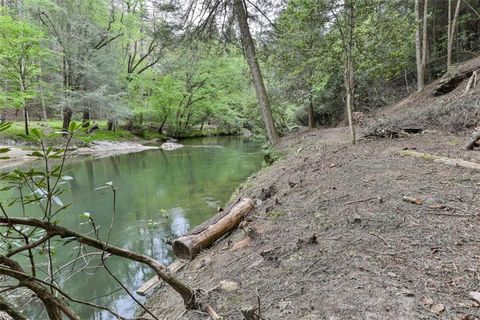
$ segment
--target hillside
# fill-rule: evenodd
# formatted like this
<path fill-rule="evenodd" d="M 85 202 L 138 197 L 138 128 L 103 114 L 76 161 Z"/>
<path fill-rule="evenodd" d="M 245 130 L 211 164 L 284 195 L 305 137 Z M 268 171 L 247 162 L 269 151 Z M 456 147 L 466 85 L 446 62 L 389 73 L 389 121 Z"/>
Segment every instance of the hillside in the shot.
<path fill-rule="evenodd" d="M 244 319 L 241 310 L 256 309 L 262 317 L 251 319 L 480 319 L 479 302 L 472 300 L 470 293 L 480 291 L 479 264 L 480 255 L 478 226 L 480 210 L 478 191 L 480 180 L 479 171 L 438 163 L 436 156 L 443 156 L 480 162 L 479 152 L 462 150 L 469 129 L 477 124 L 479 90 L 475 89 L 464 95 L 465 81 L 450 93 L 436 97 L 432 96 L 437 80 L 419 94 L 414 94 L 401 102 L 378 112 L 367 128 L 382 125 L 392 128 L 421 127 L 424 131 L 420 134 L 410 135 L 402 133 L 398 139 L 365 139 L 354 145 L 348 144 L 348 128 L 307 131 L 285 139 L 276 152 L 283 155 L 279 160 L 244 183 L 232 198 L 249 197 L 255 199 L 257 206 L 247 224 L 185 264 L 178 274 L 195 287 L 205 289 L 216 311 L 227 319 Z M 179 298 L 164 286 L 149 298 L 149 307 L 166 319 L 207 319 L 207 315 L 197 312 L 185 312 Z M 415 152 L 426 153 L 419 158 L 412 157 Z M 468 63 L 479 63 L 478 58 Z"/>
<path fill-rule="evenodd" d="M 414 93 L 397 103 L 388 107 L 380 109 L 372 118 L 370 122 L 365 129 L 365 135 L 374 135 L 382 130 L 391 130 L 395 131 L 404 128 L 419 128 L 425 130 L 437 130 L 448 133 L 453 133 L 464 132 L 472 129 L 478 124 L 480 111 L 479 99 L 480 87 L 478 84 L 480 78 L 477 79 L 477 86 L 472 88 L 466 92 L 466 88 L 471 76 L 472 72 L 480 69 L 480 57 L 478 57 L 467 61 L 457 66 L 447 74 L 431 83 L 421 92 Z M 458 81 L 452 81 L 452 87 L 449 92 L 444 94 L 440 92 L 436 93 L 436 87 L 445 79 L 455 79 L 458 78 Z"/>

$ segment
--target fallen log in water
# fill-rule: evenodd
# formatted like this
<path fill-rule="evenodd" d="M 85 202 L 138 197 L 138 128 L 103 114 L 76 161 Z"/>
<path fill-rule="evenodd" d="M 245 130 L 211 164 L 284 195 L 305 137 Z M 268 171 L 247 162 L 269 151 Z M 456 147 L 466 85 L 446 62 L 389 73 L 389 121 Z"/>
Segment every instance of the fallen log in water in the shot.
<path fill-rule="evenodd" d="M 228 209 L 218 214 L 204 223 L 196 227 L 186 234 L 175 240 L 173 242 L 172 246 L 173 252 L 178 258 L 185 259 L 191 258 L 197 254 L 203 249 L 207 247 L 215 241 L 236 227 L 255 206 L 253 200 L 249 198 L 243 198 L 238 201 Z"/>

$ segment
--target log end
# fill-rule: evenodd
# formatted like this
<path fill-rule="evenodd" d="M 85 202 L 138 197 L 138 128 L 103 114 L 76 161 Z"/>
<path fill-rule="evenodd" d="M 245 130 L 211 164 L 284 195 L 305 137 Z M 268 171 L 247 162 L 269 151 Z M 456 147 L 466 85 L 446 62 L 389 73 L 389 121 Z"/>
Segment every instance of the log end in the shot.
<path fill-rule="evenodd" d="M 181 259 L 190 259 L 193 255 L 188 245 L 182 241 L 182 237 L 178 239 L 174 240 L 172 244 L 172 249 L 175 254 L 175 256 Z"/>

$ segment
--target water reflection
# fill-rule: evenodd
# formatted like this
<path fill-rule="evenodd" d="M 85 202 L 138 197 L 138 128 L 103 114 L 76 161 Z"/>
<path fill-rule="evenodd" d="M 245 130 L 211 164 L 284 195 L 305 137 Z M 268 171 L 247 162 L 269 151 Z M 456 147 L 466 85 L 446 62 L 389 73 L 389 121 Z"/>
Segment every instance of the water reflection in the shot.
<path fill-rule="evenodd" d="M 216 205 L 223 205 L 237 186 L 250 174 L 260 168 L 262 160 L 258 145 L 250 141 L 232 137 L 215 137 L 186 141 L 190 146 L 172 151 L 149 151 L 93 160 L 89 159 L 67 165 L 65 174 L 74 177 L 66 185 L 70 191 L 62 195 L 63 203 L 73 203 L 65 212 L 61 223 L 85 233 L 92 232 L 92 226 L 79 216 L 84 212 L 89 212 L 99 228 L 99 235 L 105 239 L 111 220 L 113 208 L 113 194 L 107 189 L 95 190 L 95 188 L 111 180 L 117 189 L 116 216 L 114 227 L 110 242 L 115 245 L 147 254 L 167 264 L 173 262 L 173 256 L 165 242 L 166 239 L 177 237 L 207 219 L 216 212 Z M 122 291 L 118 291 L 119 285 L 100 267 L 101 263 L 99 256 L 93 256 L 86 269 L 77 273 L 73 277 L 65 278 L 65 287 L 70 294 L 96 303 L 108 305 L 126 317 L 132 317 L 136 309 L 132 300 Z M 110 257 L 107 262 L 109 268 L 132 292 L 152 276 L 149 268 L 120 258 Z M 81 250 L 75 242 L 66 244 L 59 240 L 55 245 L 57 263 L 65 264 Z M 110 314 L 81 306 L 73 305 L 82 319 L 115 319 Z M 30 318 L 41 319 L 39 308 L 31 308 Z M 79 263 L 75 268 L 85 267 Z"/>

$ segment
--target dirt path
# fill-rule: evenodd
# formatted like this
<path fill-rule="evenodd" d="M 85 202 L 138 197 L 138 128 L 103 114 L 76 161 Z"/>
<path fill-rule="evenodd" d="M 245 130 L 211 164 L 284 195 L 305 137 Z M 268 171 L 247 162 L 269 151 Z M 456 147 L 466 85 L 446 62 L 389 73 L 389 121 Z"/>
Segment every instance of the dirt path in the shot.
<path fill-rule="evenodd" d="M 188 263 L 179 273 L 187 282 L 209 292 L 215 309 L 227 319 L 242 319 L 241 310 L 261 303 L 261 319 L 480 319 L 479 305 L 469 298 L 469 292 L 480 290 L 480 239 L 479 172 L 401 156 L 398 151 L 408 148 L 448 156 L 462 157 L 468 160 L 480 160 L 476 153 L 459 151 L 463 145 L 463 137 L 444 135 L 422 135 L 403 140 L 365 141 L 354 146 L 336 143 L 346 140 L 338 137 L 345 129 L 337 128 L 332 131 L 305 132 L 283 142 L 282 147 L 291 150 L 290 155 L 246 181 L 237 196 L 253 197 L 257 202 L 257 208 L 245 227 L 236 231 Z M 149 300 L 150 307 L 163 319 L 208 319 L 205 315 L 194 312 L 184 313 L 180 300 L 168 289 L 162 288 Z M 421 205 L 403 202 L 402 195 L 421 199 Z M 221 281 L 233 281 L 238 287 L 221 285 Z"/>

